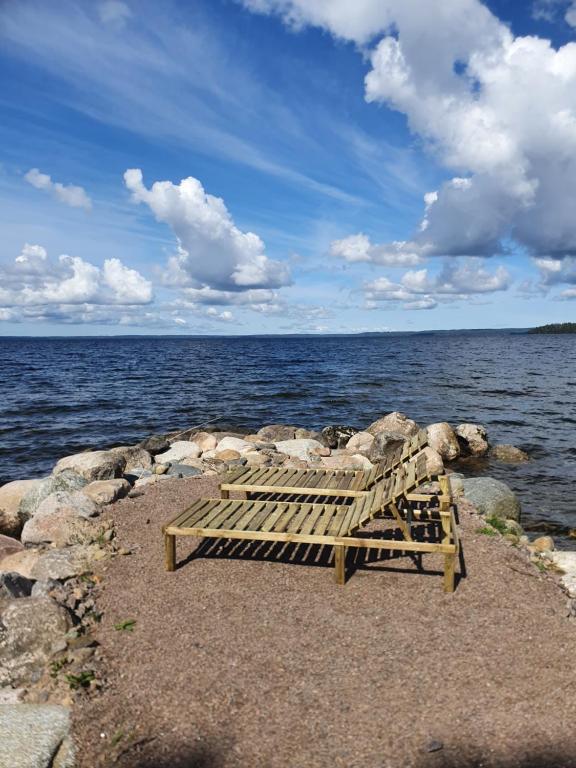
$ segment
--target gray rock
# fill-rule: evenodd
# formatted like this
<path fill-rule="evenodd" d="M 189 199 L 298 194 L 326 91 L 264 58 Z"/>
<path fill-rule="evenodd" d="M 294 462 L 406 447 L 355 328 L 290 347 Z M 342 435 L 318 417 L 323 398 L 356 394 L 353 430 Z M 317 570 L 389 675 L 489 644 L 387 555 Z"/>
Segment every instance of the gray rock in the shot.
<path fill-rule="evenodd" d="M 33 517 L 26 521 L 22 531 L 21 539 L 24 544 L 54 543 L 58 546 L 63 546 L 71 542 L 72 536 L 87 531 L 90 527 L 79 522 L 78 517 L 86 520 L 97 515 L 101 508 L 83 493 L 79 491 L 73 492 L 55 492 L 42 501 Z"/>
<path fill-rule="evenodd" d="M 61 639 L 71 627 L 71 620 L 67 611 L 48 598 L 25 597 L 11 602 L 2 612 L 0 619 L 0 686 L 28 684 L 40 678 L 50 657 L 52 646 Z"/>
<path fill-rule="evenodd" d="M 130 484 L 134 484 L 138 480 L 149 477 L 156 473 L 148 469 L 138 467 L 133 469 L 129 472 L 124 474 L 124 479 L 126 479 Z"/>
<path fill-rule="evenodd" d="M 263 427 L 256 433 L 263 441 L 268 442 L 275 443 L 279 441 L 290 440 L 294 439 L 296 430 L 296 427 L 289 425 L 274 424 Z"/>
<path fill-rule="evenodd" d="M 95 481 L 85 486 L 82 492 L 96 504 L 101 505 L 109 504 L 126 495 L 130 490 L 130 483 L 123 478 Z"/>
<path fill-rule="evenodd" d="M 50 597 L 52 592 L 57 591 L 63 588 L 61 582 L 55 579 L 49 578 L 34 582 L 30 594 L 33 597 Z"/>
<path fill-rule="evenodd" d="M 86 573 L 91 570 L 94 557 L 99 550 L 98 546 L 88 545 L 77 545 L 59 549 L 51 549 L 40 554 L 31 569 L 30 576 L 37 581 L 57 580 L 63 580 Z"/>
<path fill-rule="evenodd" d="M 69 470 L 65 470 L 57 475 L 52 475 L 42 479 L 39 484 L 30 490 L 23 498 L 20 505 L 20 512 L 23 522 L 32 517 L 40 505 L 47 497 L 56 492 L 73 491 L 81 490 L 88 482 L 85 478 L 73 471 Z"/>
<path fill-rule="evenodd" d="M 66 470 L 71 470 L 85 478 L 89 482 L 96 480 L 103 480 L 110 479 L 121 476 L 125 466 L 125 460 L 121 454 L 114 453 L 113 451 L 87 451 L 62 458 L 57 463 L 52 473 L 57 475 Z"/>
<path fill-rule="evenodd" d="M 487 440 L 487 434 L 486 430 L 482 425 L 470 423 L 465 423 L 456 427 L 455 432 L 459 441 L 462 455 L 483 456 L 488 452 L 489 446 Z"/>
<path fill-rule="evenodd" d="M 171 465 L 167 473 L 166 474 L 170 476 L 185 477 L 190 477 L 195 476 L 203 474 L 200 468 L 184 464 L 176 463 Z"/>
<path fill-rule="evenodd" d="M 329 448 L 334 449 L 344 448 L 352 436 L 359 432 L 357 428 L 349 426 L 339 425 L 331 425 L 323 428 L 321 432 L 323 441 Z"/>
<path fill-rule="evenodd" d="M 137 445 L 153 455 L 166 451 L 170 448 L 170 444 L 164 435 L 153 435 Z"/>
<path fill-rule="evenodd" d="M 404 434 L 386 431 L 380 431 L 375 434 L 375 438 L 366 455 L 372 463 L 376 463 L 385 459 L 396 449 L 404 443 L 407 439 Z"/>
<path fill-rule="evenodd" d="M 365 431 L 366 431 L 376 436 L 380 432 L 390 432 L 403 435 L 405 437 L 410 437 L 417 434 L 419 430 L 417 423 L 407 417 L 404 413 L 398 412 L 392 412 L 372 423 Z"/>
<path fill-rule="evenodd" d="M 465 497 L 474 505 L 479 513 L 486 517 L 495 517 L 503 520 L 510 519 L 519 521 L 521 512 L 521 505 L 515 493 L 505 483 L 490 477 L 480 477 L 478 478 L 465 478 L 457 483 L 461 485 Z"/>
<path fill-rule="evenodd" d="M 0 607 L 12 600 L 30 596 L 34 582 L 30 579 L 26 578 L 15 572 L 10 572 L 6 573 L 0 573 Z"/>
<path fill-rule="evenodd" d="M 67 708 L 55 705 L 23 704 L 0 705 L 0 768 L 74 768 L 75 760 L 75 751 L 71 735 L 70 715 Z"/>
<path fill-rule="evenodd" d="M 110 449 L 109 453 L 119 456 L 125 460 L 124 472 L 128 472 L 135 467 L 141 467 L 151 469 L 153 462 L 151 453 L 137 444 L 136 446 L 121 446 Z"/>
<path fill-rule="evenodd" d="M 528 461 L 530 457 L 526 452 L 512 445 L 504 444 L 491 446 L 489 453 L 490 457 L 506 463 L 522 463 Z"/>

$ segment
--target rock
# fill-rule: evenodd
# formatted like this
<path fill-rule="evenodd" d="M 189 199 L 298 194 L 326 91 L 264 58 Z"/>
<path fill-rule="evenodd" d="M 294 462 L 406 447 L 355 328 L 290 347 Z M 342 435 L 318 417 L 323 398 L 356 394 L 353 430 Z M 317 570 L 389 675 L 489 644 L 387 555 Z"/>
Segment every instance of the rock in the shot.
<path fill-rule="evenodd" d="M 327 468 L 335 469 L 370 470 L 374 465 L 365 457 L 359 454 L 353 455 L 342 454 L 334 456 L 324 457 L 321 460 L 321 465 Z"/>
<path fill-rule="evenodd" d="M 226 471 L 227 467 L 225 462 L 221 460 L 216 458 L 212 458 L 206 459 L 203 458 L 203 463 L 209 472 L 214 472 L 218 474 Z"/>
<path fill-rule="evenodd" d="M 418 433 L 419 428 L 415 421 L 408 418 L 404 413 L 398 412 L 392 412 L 374 422 L 365 430 L 375 436 L 382 432 L 389 432 L 403 435 L 405 437 L 410 437 Z"/>
<path fill-rule="evenodd" d="M 240 466 L 243 466 L 247 464 L 247 460 L 244 456 L 240 456 L 237 458 L 227 459 L 226 464 L 228 468 L 236 468 Z"/>
<path fill-rule="evenodd" d="M 24 548 L 20 541 L 11 537 L 0 534 L 0 563 L 3 558 L 11 554 L 22 551 Z"/>
<path fill-rule="evenodd" d="M 259 451 L 252 451 L 244 453 L 244 457 L 246 459 L 249 466 L 267 466 L 272 464 L 270 457 L 263 453 Z"/>
<path fill-rule="evenodd" d="M 22 528 L 23 522 L 20 511 L 20 507 L 23 497 L 40 484 L 42 480 L 18 480 L 8 483 L 0 487 L 0 533 L 14 536 L 18 536 Z"/>
<path fill-rule="evenodd" d="M 507 533 L 511 534 L 516 535 L 520 541 L 520 538 L 524 533 L 522 526 L 515 520 L 508 518 L 505 521 Z"/>
<path fill-rule="evenodd" d="M 75 545 L 61 549 L 52 549 L 41 553 L 31 569 L 31 578 L 41 581 L 54 580 L 64 580 L 92 571 L 92 563 L 99 549 L 98 545 Z"/>
<path fill-rule="evenodd" d="M 241 454 L 237 451 L 232 449 L 224 449 L 216 452 L 215 457 L 222 461 L 229 462 L 241 458 Z"/>
<path fill-rule="evenodd" d="M 61 706 L 45 704 L 21 704 L 0 705 L 0 768 L 75 768 L 75 751 L 70 733 L 70 716 L 67 708 Z"/>
<path fill-rule="evenodd" d="M 199 448 L 201 452 L 215 449 L 217 444 L 217 439 L 213 434 L 206 432 L 199 432 L 193 436 L 192 440 Z"/>
<path fill-rule="evenodd" d="M 177 475 L 179 477 L 189 477 L 201 475 L 202 473 L 201 469 L 185 464 L 177 463 L 173 463 L 166 474 L 169 476 Z"/>
<path fill-rule="evenodd" d="M 174 480 L 176 476 L 167 474 L 157 475 L 155 474 L 136 480 L 134 484 L 134 488 L 140 488 L 148 485 L 152 485 L 157 483 L 161 481 Z M 128 495 L 131 496 L 132 492 Z"/>
<path fill-rule="evenodd" d="M 169 464 L 155 464 L 153 467 L 153 474 L 157 474 L 159 475 L 166 474 L 170 466 Z M 181 463 L 190 464 L 190 466 L 195 466 L 194 461 L 201 461 L 198 459 L 191 458 L 183 459 Z"/>
<path fill-rule="evenodd" d="M 426 429 L 429 446 L 437 452 L 444 461 L 452 461 L 458 458 L 460 454 L 460 446 L 456 434 L 450 425 L 446 422 L 440 422 L 429 425 Z"/>
<path fill-rule="evenodd" d="M 81 533 L 89 530 L 90 526 L 76 524 L 78 517 L 86 520 L 97 515 L 101 509 L 84 493 L 78 492 L 57 492 L 50 495 L 41 503 L 33 517 L 26 522 L 22 531 L 21 539 L 24 544 L 54 543 L 58 546 L 64 546 L 71 542 L 72 534 Z"/>
<path fill-rule="evenodd" d="M 139 443 L 138 446 L 154 456 L 155 455 L 166 451 L 170 448 L 170 444 L 164 435 L 154 435 Z"/>
<path fill-rule="evenodd" d="M 153 474 L 158 474 L 155 470 L 155 466 L 166 466 L 166 472 L 170 465 L 169 463 L 165 465 L 154 465 L 153 470 L 138 467 L 134 468 L 129 472 L 124 475 L 124 479 L 130 484 L 134 484 L 136 481 L 146 477 L 149 477 Z"/>
<path fill-rule="evenodd" d="M 125 474 L 135 467 L 140 467 L 151 470 L 153 462 L 152 454 L 137 444 L 136 446 L 122 446 L 113 448 L 109 452 L 124 459 L 125 463 L 124 470 Z"/>
<path fill-rule="evenodd" d="M 362 454 L 352 454 L 351 458 L 355 463 L 355 468 L 367 471 L 371 470 L 375 466 L 367 457 Z"/>
<path fill-rule="evenodd" d="M 20 511 L 23 522 L 33 516 L 43 500 L 53 493 L 61 491 L 76 491 L 80 490 L 87 485 L 88 481 L 82 476 L 71 470 L 65 470 L 57 475 L 51 475 L 41 480 L 38 486 L 31 489 L 23 498 L 20 507 Z"/>
<path fill-rule="evenodd" d="M 123 478 L 108 480 L 101 480 L 95 481 L 85 486 L 82 492 L 85 495 L 96 504 L 103 505 L 112 503 L 118 499 L 124 497 L 130 491 L 130 483 Z"/>
<path fill-rule="evenodd" d="M 542 536 L 533 540 L 529 546 L 529 549 L 534 552 L 538 552 L 554 551 L 554 541 L 552 537 L 548 536 Z"/>
<path fill-rule="evenodd" d="M 232 437 L 226 437 L 218 442 L 216 449 L 216 457 L 223 451 L 230 450 L 238 452 L 241 455 L 246 452 L 254 450 L 254 444 L 243 439 Z"/>
<path fill-rule="evenodd" d="M 15 572 L 0 573 L 0 606 L 4 606 L 11 600 L 30 596 L 34 582 L 33 580 L 26 578 Z"/>
<path fill-rule="evenodd" d="M 352 426 L 336 425 L 332 425 L 323 428 L 321 432 L 322 438 L 326 445 L 330 448 L 341 448 L 345 447 L 351 437 L 360 431 Z"/>
<path fill-rule="evenodd" d="M 504 444 L 491 446 L 489 453 L 490 457 L 506 463 L 520 463 L 529 461 L 529 455 L 520 449 L 512 445 Z"/>
<path fill-rule="evenodd" d="M 322 441 L 322 434 L 315 430 L 310 430 L 303 428 L 297 428 L 294 433 L 294 439 L 314 439 L 320 442 Z"/>
<path fill-rule="evenodd" d="M 502 482 L 490 477 L 480 477 L 478 478 L 465 478 L 461 481 L 464 495 L 476 508 L 479 513 L 486 517 L 495 517 L 503 520 L 509 518 L 516 521 L 520 519 L 521 508 L 519 500 L 509 486 Z"/>
<path fill-rule="evenodd" d="M 366 431 L 360 431 L 351 436 L 346 445 L 347 450 L 352 453 L 360 453 L 367 456 L 375 439 L 374 435 Z"/>
<path fill-rule="evenodd" d="M 484 456 L 488 451 L 489 446 L 486 438 L 487 434 L 486 430 L 482 425 L 469 423 L 465 423 L 456 427 L 455 431 L 460 444 L 461 452 L 463 455 Z"/>
<path fill-rule="evenodd" d="M 280 441 L 275 443 L 276 450 L 294 458 L 298 458 L 308 462 L 314 450 L 320 450 L 325 447 L 318 441 L 311 439 L 292 439 Z"/>
<path fill-rule="evenodd" d="M 296 430 L 295 426 L 275 424 L 277 425 L 269 425 L 262 428 L 257 432 L 259 438 L 265 442 L 269 442 L 274 443 L 282 441 L 286 441 L 294 439 Z"/>
<path fill-rule="evenodd" d="M 388 457 L 391 453 L 405 442 L 407 438 L 403 434 L 384 431 L 376 433 L 374 441 L 367 453 L 367 457 L 374 463 L 381 461 Z"/>
<path fill-rule="evenodd" d="M 562 586 L 565 590 L 570 598 L 576 598 L 576 573 L 565 574 L 565 575 L 561 577 L 560 582 Z M 574 610 L 572 615 L 576 616 L 576 610 Z M 576 605 L 573 607 L 576 608 Z"/>
<path fill-rule="evenodd" d="M 89 482 L 96 480 L 104 480 L 122 476 L 125 465 L 125 460 L 122 455 L 109 451 L 89 451 L 65 457 L 58 461 L 53 471 L 56 475 L 68 469 L 83 477 Z"/>
<path fill-rule="evenodd" d="M 285 468 L 298 469 L 306 469 L 310 466 L 307 461 L 297 458 L 286 457 L 281 466 Z"/>
<path fill-rule="evenodd" d="M 560 571 L 567 574 L 576 575 L 576 551 L 555 551 L 550 554 L 550 559 L 555 568 Z"/>
<path fill-rule="evenodd" d="M 32 578 L 32 572 L 41 552 L 37 549 L 25 549 L 10 555 L 3 558 L 0 562 L 0 573 L 10 573 L 15 572 L 26 578 Z"/>
<path fill-rule="evenodd" d="M 196 443 L 188 441 L 176 441 L 171 444 L 170 449 L 156 456 L 156 460 L 160 463 L 176 463 L 182 461 L 183 459 L 192 457 L 197 458 L 200 456 L 201 451 Z"/>
<path fill-rule="evenodd" d="M 11 602 L 3 611 L 0 618 L 0 657 L 2 661 L 0 668 L 0 686 L 27 684 L 39 679 L 50 657 L 52 646 L 62 638 L 71 627 L 71 621 L 68 612 L 49 598 L 37 598 L 27 597 Z"/>
<path fill-rule="evenodd" d="M 436 450 L 429 446 L 426 446 L 423 450 L 426 456 L 426 465 L 428 474 L 433 477 L 444 473 L 444 466 L 442 456 Z"/>

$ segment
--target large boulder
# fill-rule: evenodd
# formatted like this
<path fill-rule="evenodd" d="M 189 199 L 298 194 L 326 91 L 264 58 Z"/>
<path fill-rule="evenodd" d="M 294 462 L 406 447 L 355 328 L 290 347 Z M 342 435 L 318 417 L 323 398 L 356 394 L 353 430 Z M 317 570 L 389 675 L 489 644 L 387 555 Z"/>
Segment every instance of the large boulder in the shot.
<path fill-rule="evenodd" d="M 121 446 L 110 449 L 109 453 L 121 457 L 125 463 L 123 472 L 126 473 L 135 468 L 141 467 L 147 469 L 151 469 L 153 463 L 152 454 L 137 444 L 136 446 Z"/>
<path fill-rule="evenodd" d="M 276 425 L 269 425 L 261 428 L 257 433 L 260 439 L 264 442 L 274 443 L 280 441 L 284 441 L 291 440 L 295 438 L 296 427 L 288 425 L 274 424 Z"/>
<path fill-rule="evenodd" d="M 66 470 L 71 470 L 85 479 L 89 482 L 96 480 L 104 480 L 122 476 L 126 462 L 122 455 L 113 451 L 87 451 L 62 458 L 57 463 L 52 473 L 57 475 Z"/>
<path fill-rule="evenodd" d="M 381 431 L 376 434 L 373 442 L 367 453 L 367 457 L 374 463 L 381 461 L 389 457 L 391 453 L 406 442 L 407 438 L 403 434 L 385 431 Z"/>
<path fill-rule="evenodd" d="M 521 463 L 529 461 L 529 455 L 525 452 L 515 446 L 507 444 L 499 444 L 491 447 L 489 453 L 490 457 L 506 463 Z"/>
<path fill-rule="evenodd" d="M 426 429 L 429 446 L 440 455 L 443 460 L 448 461 L 452 461 L 458 458 L 460 454 L 460 445 L 456 434 L 450 425 L 446 422 L 430 424 Z"/>
<path fill-rule="evenodd" d="M 381 432 L 390 432 L 402 435 L 406 437 L 410 437 L 416 435 L 419 430 L 418 424 L 403 413 L 399 412 L 392 412 L 372 423 L 366 430 L 368 432 L 376 436 Z"/>
<path fill-rule="evenodd" d="M 566 574 L 576 575 L 576 551 L 561 551 L 563 550 L 553 552 L 548 556 L 556 569 Z"/>
<path fill-rule="evenodd" d="M 43 704 L 30 704 L 15 703 L 0 706 L 0 768 L 75 768 L 75 751 L 71 734 L 70 717 L 68 709 L 62 706 Z"/>
<path fill-rule="evenodd" d="M 161 453 L 169 449 L 170 443 L 164 435 L 153 435 L 140 442 L 138 446 L 154 456 L 159 453 Z"/>
<path fill-rule="evenodd" d="M 91 571 L 94 557 L 99 551 L 99 547 L 95 545 L 76 545 L 60 549 L 50 549 L 40 554 L 30 570 L 30 577 L 36 581 L 59 580 L 65 580 Z"/>
<path fill-rule="evenodd" d="M 35 488 L 40 484 L 41 480 L 17 480 L 8 483 L 0 487 L 0 533 L 14 536 L 18 536 L 22 528 L 23 522 L 20 510 L 21 503 L 26 494 Z"/>
<path fill-rule="evenodd" d="M 521 506 L 517 497 L 508 485 L 491 477 L 480 477 L 476 478 L 465 478 L 459 481 L 464 495 L 476 508 L 479 513 L 486 517 L 495 517 L 503 520 L 510 519 L 519 521 L 521 513 Z"/>
<path fill-rule="evenodd" d="M 17 573 L 26 578 L 33 578 L 32 572 L 40 556 L 40 551 L 37 549 L 23 549 L 22 551 L 11 554 L 4 557 L 0 561 L 0 573 Z"/>
<path fill-rule="evenodd" d="M 426 457 L 426 461 L 427 473 L 432 477 L 434 477 L 444 473 L 444 466 L 442 456 L 433 448 L 427 445 L 423 450 Z"/>
<path fill-rule="evenodd" d="M 86 520 L 97 515 L 100 510 L 99 506 L 82 492 L 56 492 L 48 497 L 41 503 L 33 517 L 26 522 L 22 531 L 21 539 L 24 544 L 54 543 L 58 546 L 64 546 L 72 541 L 74 535 L 89 531 L 90 525 L 77 524 L 78 518 Z"/>
<path fill-rule="evenodd" d="M 213 434 L 206 432 L 198 432 L 193 436 L 192 440 L 199 448 L 201 452 L 215 449 L 217 444 L 217 439 Z"/>
<path fill-rule="evenodd" d="M 216 456 L 219 457 L 222 452 L 230 450 L 238 452 L 241 456 L 244 453 L 254 450 L 254 443 L 241 438 L 227 436 L 219 441 L 216 448 Z"/>
<path fill-rule="evenodd" d="M 131 489 L 130 483 L 124 478 L 94 481 L 83 488 L 82 493 L 98 505 L 104 505 L 112 503 L 118 499 L 124 497 Z"/>
<path fill-rule="evenodd" d="M 455 431 L 460 444 L 462 455 L 483 456 L 487 454 L 489 448 L 486 429 L 482 425 L 470 423 L 465 423 L 457 426 Z"/>
<path fill-rule="evenodd" d="M 300 459 L 308 462 L 312 456 L 321 456 L 328 452 L 325 446 L 317 440 L 309 439 L 292 439 L 280 441 L 275 443 L 276 450 L 291 457 Z"/>
<path fill-rule="evenodd" d="M 354 427 L 341 425 L 331 425 L 323 428 L 321 432 L 322 438 L 325 443 L 329 448 L 334 449 L 344 448 L 351 437 L 356 434 L 359 430 Z"/>
<path fill-rule="evenodd" d="M 77 491 L 82 489 L 88 482 L 85 478 L 73 471 L 68 469 L 56 475 L 51 475 L 42 479 L 39 483 L 26 493 L 21 502 L 20 507 L 20 512 L 23 522 L 32 517 L 43 500 L 53 493 L 61 491 Z"/>
<path fill-rule="evenodd" d="M 363 470 L 367 471 L 372 469 L 373 465 L 365 456 L 358 454 L 353 455 L 342 453 L 344 454 L 333 455 L 321 458 L 321 466 L 331 469 L 344 469 Z"/>
<path fill-rule="evenodd" d="M 174 441 L 168 450 L 156 456 L 156 461 L 160 463 L 177 463 L 187 458 L 198 458 L 202 452 L 196 443 L 188 441 Z"/>
<path fill-rule="evenodd" d="M 22 551 L 24 548 L 20 541 L 14 538 L 0 534 L 0 563 L 3 558 L 11 554 Z"/>
<path fill-rule="evenodd" d="M 360 431 L 351 436 L 346 445 L 346 449 L 352 453 L 359 453 L 367 456 L 375 440 L 375 436 L 366 431 Z"/>
<path fill-rule="evenodd" d="M 28 684 L 40 678 L 51 655 L 52 646 L 60 642 L 71 627 L 70 615 L 50 598 L 39 598 L 27 597 L 11 602 L 3 611 L 0 617 L 0 657 L 2 661 L 0 668 L 0 686 Z"/>

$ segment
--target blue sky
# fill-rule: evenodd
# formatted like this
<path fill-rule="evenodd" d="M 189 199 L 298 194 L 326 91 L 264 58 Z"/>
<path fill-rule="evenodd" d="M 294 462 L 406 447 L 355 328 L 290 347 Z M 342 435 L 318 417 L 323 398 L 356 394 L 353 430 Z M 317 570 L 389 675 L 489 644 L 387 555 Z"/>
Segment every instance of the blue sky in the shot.
<path fill-rule="evenodd" d="M 477 0 L 332 0 L 194 0 L 190 2 L 131 0 L 21 0 L 0 5 L 0 65 L 2 69 L 0 190 L 3 236 L 0 251 L 0 334 L 35 334 L 330 332 L 522 326 L 575 319 L 576 266 L 576 2 L 569 0 L 481 3 Z"/>

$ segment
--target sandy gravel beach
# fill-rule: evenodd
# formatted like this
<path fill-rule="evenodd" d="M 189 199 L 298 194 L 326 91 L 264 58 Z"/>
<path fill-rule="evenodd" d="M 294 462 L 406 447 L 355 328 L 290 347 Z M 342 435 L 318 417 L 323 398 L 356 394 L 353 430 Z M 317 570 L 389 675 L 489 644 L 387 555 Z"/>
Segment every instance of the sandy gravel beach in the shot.
<path fill-rule="evenodd" d="M 124 499 L 106 510 L 115 522 L 120 546 L 134 550 L 104 565 L 99 607 L 103 612 L 98 638 L 101 644 L 99 673 L 106 682 L 101 692 L 83 697 L 74 711 L 80 768 L 114 765 L 148 768 L 292 767 L 493 766 L 501 767 L 576 766 L 576 704 L 575 631 L 566 617 L 565 598 L 550 576 L 541 573 L 505 541 L 478 534 L 479 519 L 460 506 L 461 526 L 466 573 L 453 595 L 443 594 L 440 575 L 417 575 L 409 557 L 359 565 L 344 588 L 335 586 L 330 564 L 289 553 L 242 547 L 231 552 L 202 544 L 204 556 L 187 559 L 197 545 L 191 540 L 177 543 L 181 567 L 173 574 L 164 571 L 161 526 L 197 496 L 216 494 L 216 480 L 206 478 L 160 482 L 135 499 Z M 131 619 L 136 622 L 132 631 L 115 631 L 114 624 Z M 434 568 L 431 556 L 424 565 Z"/>

